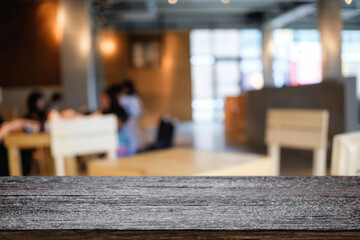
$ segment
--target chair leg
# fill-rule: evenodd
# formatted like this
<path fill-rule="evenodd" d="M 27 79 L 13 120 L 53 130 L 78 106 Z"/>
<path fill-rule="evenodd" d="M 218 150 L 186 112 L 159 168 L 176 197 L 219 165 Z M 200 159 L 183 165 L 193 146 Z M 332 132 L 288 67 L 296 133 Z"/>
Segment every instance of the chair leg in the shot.
<path fill-rule="evenodd" d="M 116 150 L 111 150 L 113 151 L 108 151 L 107 154 L 107 159 L 110 160 L 116 160 L 117 159 L 116 156 Z"/>
<path fill-rule="evenodd" d="M 336 136 L 335 135 L 332 146 L 332 155 L 331 164 L 330 175 L 334 176 L 341 175 L 340 172 L 340 165 L 339 167 L 340 161 L 340 156 L 341 158 L 340 149 L 340 138 Z"/>
<path fill-rule="evenodd" d="M 78 176 L 78 170 L 77 161 L 76 157 L 67 157 L 65 158 L 66 162 L 66 170 L 67 176 Z"/>
<path fill-rule="evenodd" d="M 66 175 L 65 168 L 65 164 L 64 157 L 60 156 L 56 156 L 54 157 L 55 163 L 55 170 L 56 176 L 64 176 Z"/>
<path fill-rule="evenodd" d="M 359 174 L 358 162 L 359 160 L 358 149 L 351 149 L 349 155 L 349 160 L 346 175 L 349 176 L 358 176 Z"/>
<path fill-rule="evenodd" d="M 326 174 L 326 150 L 324 149 L 316 149 L 314 150 L 313 165 L 313 175 L 316 176 L 325 176 Z"/>
<path fill-rule="evenodd" d="M 279 176 L 280 174 L 280 148 L 278 145 L 274 144 L 270 145 L 269 144 L 268 150 L 268 154 L 271 158 L 272 164 L 272 172 L 273 176 Z"/>
<path fill-rule="evenodd" d="M 40 148 L 38 149 L 40 156 L 39 160 L 38 158 L 39 164 L 39 171 L 41 176 L 45 176 L 47 175 L 46 164 L 45 153 L 44 148 Z"/>
<path fill-rule="evenodd" d="M 55 163 L 52 154 L 51 156 L 51 152 L 50 148 L 44 148 L 44 153 L 46 165 L 46 168 L 47 176 L 54 176 L 55 174 L 55 168 L 54 163 Z"/>
<path fill-rule="evenodd" d="M 22 176 L 23 172 L 22 171 L 22 164 L 20 152 L 19 148 L 15 146 L 12 146 L 8 148 L 8 160 L 9 172 L 10 176 Z"/>

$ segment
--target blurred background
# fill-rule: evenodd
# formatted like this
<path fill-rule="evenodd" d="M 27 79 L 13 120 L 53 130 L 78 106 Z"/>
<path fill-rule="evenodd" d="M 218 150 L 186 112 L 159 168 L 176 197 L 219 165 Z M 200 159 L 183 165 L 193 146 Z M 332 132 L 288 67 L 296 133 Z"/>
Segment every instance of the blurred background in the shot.
<path fill-rule="evenodd" d="M 266 111 L 271 108 L 312 109 L 326 109 L 330 114 L 327 147 L 327 158 L 330 165 L 332 139 L 336 134 L 359 130 L 359 111 L 360 86 L 357 82 L 360 77 L 360 0 L 131 0 L 2 0 L 0 4 L 0 84 L 2 91 L 1 115 L 6 121 L 25 116 L 29 111 L 29 97 L 32 92 L 40 93 L 48 111 L 54 104 L 57 111 L 71 109 L 80 114 L 91 114 L 102 108 L 101 97 L 104 89 L 118 89 L 118 94 L 132 94 L 125 82 L 130 83 L 136 95 L 138 115 L 122 105 L 129 116 L 135 118 L 139 138 L 137 152 L 145 151 L 150 148 L 179 147 L 218 152 L 265 154 Z M 295 151 L 284 149 L 283 175 L 311 175 L 312 151 Z M 171 130 L 162 130 L 160 135 L 161 119 L 172 124 Z M 164 132 L 168 137 L 159 136 Z"/>

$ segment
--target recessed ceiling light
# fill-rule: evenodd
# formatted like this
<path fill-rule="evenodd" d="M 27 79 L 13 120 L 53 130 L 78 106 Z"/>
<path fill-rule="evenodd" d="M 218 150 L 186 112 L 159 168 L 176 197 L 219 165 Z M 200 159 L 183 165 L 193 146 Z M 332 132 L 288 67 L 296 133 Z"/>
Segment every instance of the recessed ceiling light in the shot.
<path fill-rule="evenodd" d="M 352 0 L 345 0 L 345 2 L 348 6 L 349 5 L 352 3 Z"/>
<path fill-rule="evenodd" d="M 230 3 L 230 0 L 222 0 L 220 1 L 224 4 L 226 4 Z"/>
<path fill-rule="evenodd" d="M 168 3 L 171 4 L 176 4 L 178 0 L 168 0 Z"/>

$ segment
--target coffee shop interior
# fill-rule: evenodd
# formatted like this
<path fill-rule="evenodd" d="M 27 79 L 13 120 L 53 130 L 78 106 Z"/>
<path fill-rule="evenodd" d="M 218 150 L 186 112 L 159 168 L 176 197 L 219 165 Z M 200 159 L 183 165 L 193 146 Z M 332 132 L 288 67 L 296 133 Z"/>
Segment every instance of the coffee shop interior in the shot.
<path fill-rule="evenodd" d="M 360 0 L 33 0 L 2 0 L 0 4 L 0 103 L 0 176 L 7 176 L 286 176 L 360 175 L 360 133 L 359 129 L 360 69 Z"/>

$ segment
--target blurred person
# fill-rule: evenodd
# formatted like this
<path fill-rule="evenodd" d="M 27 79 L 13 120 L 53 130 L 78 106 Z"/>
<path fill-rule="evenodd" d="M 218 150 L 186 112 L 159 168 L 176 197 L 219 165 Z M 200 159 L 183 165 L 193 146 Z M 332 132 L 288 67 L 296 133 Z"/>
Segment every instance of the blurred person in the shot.
<path fill-rule="evenodd" d="M 100 98 L 100 111 L 102 114 L 117 113 L 120 115 L 118 117 L 120 121 L 121 119 L 121 124 L 123 124 L 127 121 L 129 116 L 125 109 L 118 103 L 119 92 L 119 88 L 116 86 L 111 86 L 102 92 Z"/>
<path fill-rule="evenodd" d="M 28 96 L 27 103 L 27 112 L 25 116 L 23 117 L 26 119 L 34 120 L 40 122 L 40 131 L 44 131 L 46 127 L 45 128 L 47 118 L 46 105 L 45 97 L 44 97 L 43 93 L 42 93 L 38 91 L 34 91 Z M 30 170 L 31 166 L 34 161 L 33 155 L 36 150 L 37 149 L 27 149 L 25 150 L 21 150 L 21 157 L 24 163 L 23 164 L 23 168 L 24 168 L 26 172 L 30 172 Z M 34 133 L 35 131 L 30 126 L 26 126 L 24 130 L 25 130 L 26 133 Z"/>
<path fill-rule="evenodd" d="M 136 154 L 138 148 L 137 141 L 136 137 L 132 130 L 128 125 L 127 122 L 129 118 L 128 114 L 122 106 L 120 106 L 118 99 L 120 94 L 118 86 L 112 86 L 102 92 L 100 98 L 101 114 L 115 114 L 118 119 L 118 127 L 119 131 L 118 132 L 119 147 L 117 153 L 118 157 L 126 156 L 130 156 Z"/>
<path fill-rule="evenodd" d="M 30 127 L 33 129 L 39 129 L 40 127 L 39 123 L 35 121 L 23 119 L 16 119 L 12 121 L 7 122 L 6 123 L 0 115 L 0 176 L 8 176 L 9 174 L 8 163 L 8 157 L 7 150 L 4 145 L 3 142 L 4 138 L 11 133 L 21 131 L 25 129 L 25 127 Z M 27 175 L 30 169 L 27 163 L 25 162 L 26 160 L 22 158 L 23 170 L 23 175 Z M 3 99 L 2 94 L 2 89 L 0 86 L 0 106 L 1 104 Z"/>
<path fill-rule="evenodd" d="M 138 120 L 141 116 L 143 113 L 142 101 L 141 100 L 137 94 L 135 86 L 132 81 L 133 80 L 127 79 L 125 79 L 121 86 L 121 92 L 119 100 L 120 105 L 127 111 L 129 115 L 129 119 L 128 124 L 129 126 L 135 134 L 137 139 L 138 149 L 136 150 L 144 150 L 145 148 L 145 142 L 142 136 Z"/>
<path fill-rule="evenodd" d="M 47 111 L 49 112 L 53 110 L 55 110 L 60 111 L 63 98 L 61 93 L 53 93 L 51 97 L 47 107 Z"/>
<path fill-rule="evenodd" d="M 128 112 L 131 119 L 138 119 L 142 114 L 143 113 L 142 108 L 142 102 L 138 95 L 136 91 L 135 86 L 131 80 L 129 79 L 125 79 L 121 86 L 121 93 L 119 101 L 120 101 L 120 105 Z"/>
<path fill-rule="evenodd" d="M 56 119 L 69 119 L 73 118 L 80 117 L 84 116 L 84 114 L 74 111 L 76 110 L 71 109 L 67 109 L 60 111 L 53 109 L 47 115 L 47 121 L 49 122 Z"/>
<path fill-rule="evenodd" d="M 40 92 L 34 92 L 29 95 L 29 96 L 27 100 L 27 112 L 25 116 L 26 119 L 29 119 L 39 121 L 41 124 L 41 128 L 43 131 L 44 124 L 46 120 L 47 116 L 45 108 L 45 100 L 44 95 Z"/>

